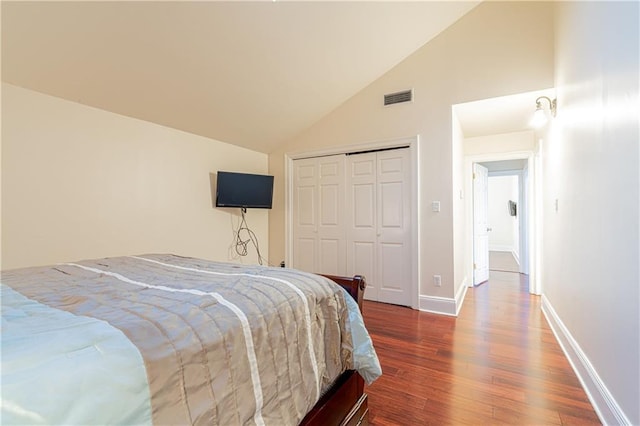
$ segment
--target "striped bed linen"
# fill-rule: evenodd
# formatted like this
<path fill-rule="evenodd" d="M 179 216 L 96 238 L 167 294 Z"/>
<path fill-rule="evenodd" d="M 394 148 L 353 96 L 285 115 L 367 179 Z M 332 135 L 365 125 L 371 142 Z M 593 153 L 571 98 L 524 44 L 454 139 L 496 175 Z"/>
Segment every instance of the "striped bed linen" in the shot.
<path fill-rule="evenodd" d="M 290 269 L 220 263 L 165 254 L 100 259 L 2 272 L 2 424 L 144 424 L 297 425 L 321 395 L 344 370 L 357 368 L 369 383 L 381 374 L 380 366 L 358 310 L 340 286 L 323 277 Z"/>

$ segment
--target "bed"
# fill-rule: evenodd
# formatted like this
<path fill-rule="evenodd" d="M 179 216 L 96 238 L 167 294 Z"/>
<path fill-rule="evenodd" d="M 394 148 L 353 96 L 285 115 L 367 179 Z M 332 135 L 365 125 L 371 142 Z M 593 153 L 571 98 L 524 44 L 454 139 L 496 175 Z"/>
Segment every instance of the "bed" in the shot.
<path fill-rule="evenodd" d="M 314 275 L 290 269 L 220 263 L 166 254 L 153 254 L 89 260 L 2 272 L 2 424 L 128 424 L 315 425 L 366 424 L 368 406 L 363 383 L 374 381 L 382 371 L 360 314 L 365 283 L 362 277 L 349 278 Z"/>

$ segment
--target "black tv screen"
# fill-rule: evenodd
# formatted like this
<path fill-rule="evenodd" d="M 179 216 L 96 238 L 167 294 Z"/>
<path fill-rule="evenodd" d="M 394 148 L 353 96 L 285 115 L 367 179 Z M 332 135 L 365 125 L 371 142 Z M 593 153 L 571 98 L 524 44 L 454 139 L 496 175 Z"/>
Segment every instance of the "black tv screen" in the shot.
<path fill-rule="evenodd" d="M 219 171 L 217 175 L 216 207 L 264 208 L 271 209 L 272 205 L 273 185 L 274 177 L 269 175 L 261 175 Z"/>

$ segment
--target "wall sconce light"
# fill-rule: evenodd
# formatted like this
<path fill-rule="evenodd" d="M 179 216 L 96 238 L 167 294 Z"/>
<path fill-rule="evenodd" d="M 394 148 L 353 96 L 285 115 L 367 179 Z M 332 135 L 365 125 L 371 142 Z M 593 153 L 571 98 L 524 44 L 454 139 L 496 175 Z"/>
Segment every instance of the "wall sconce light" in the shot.
<path fill-rule="evenodd" d="M 546 111 L 543 109 L 542 102 L 544 100 L 548 101 L 549 105 L 549 111 L 552 117 L 556 116 L 557 103 L 557 99 L 553 99 L 553 100 L 546 96 L 541 96 L 536 99 L 536 109 L 532 118 L 530 125 L 535 128 L 539 128 L 546 124 L 548 119 Z"/>

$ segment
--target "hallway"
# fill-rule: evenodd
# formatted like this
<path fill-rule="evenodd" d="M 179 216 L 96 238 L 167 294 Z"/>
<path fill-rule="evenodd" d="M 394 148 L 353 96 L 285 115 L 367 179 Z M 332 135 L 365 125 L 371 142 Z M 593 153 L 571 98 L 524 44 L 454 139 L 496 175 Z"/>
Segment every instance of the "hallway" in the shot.
<path fill-rule="evenodd" d="M 547 324 L 540 308 L 540 297 L 529 295 L 526 276 L 515 273 L 491 271 L 489 282 L 469 290 L 458 318 L 421 312 L 402 307 L 365 301 L 364 317 L 383 367 L 383 376 L 365 391 L 369 394 L 370 423 L 374 425 L 508 424 L 529 425 L 601 424 L 580 384 Z"/>
<path fill-rule="evenodd" d="M 489 270 L 492 271 L 515 272 L 519 272 L 519 266 L 511 252 L 493 251 L 489 251 Z"/>

